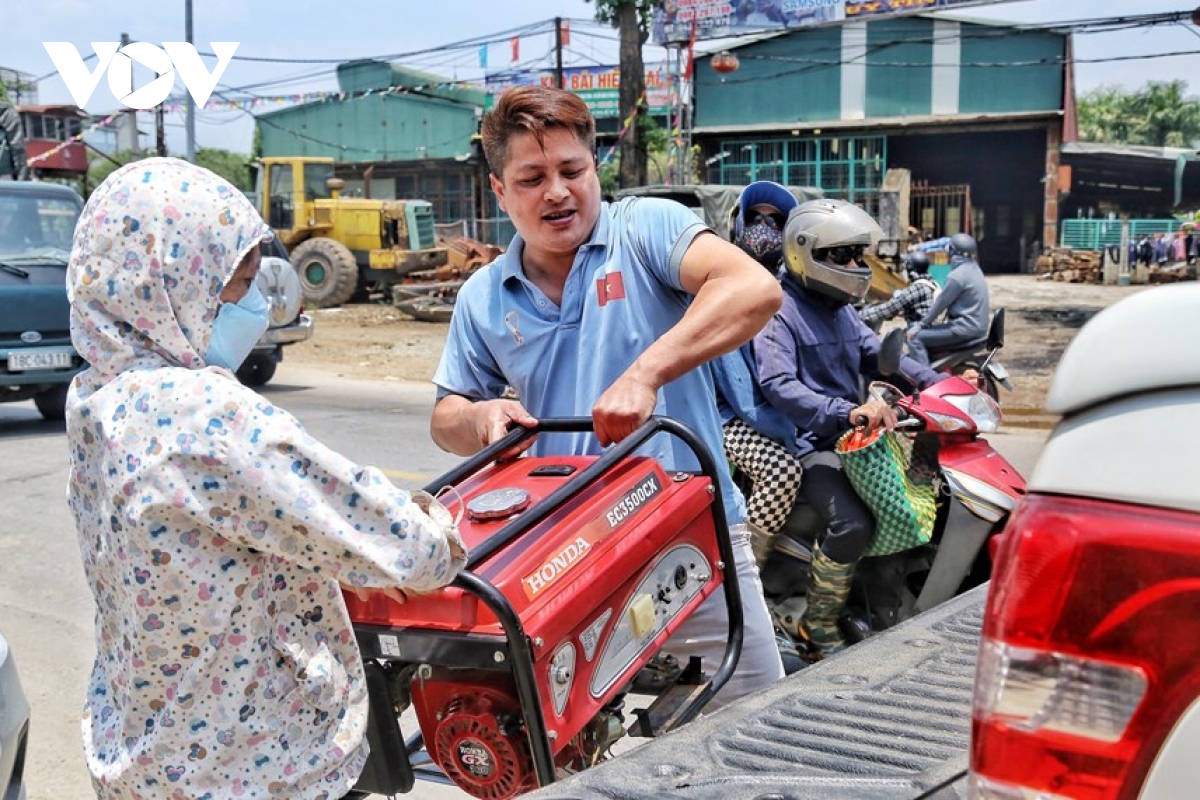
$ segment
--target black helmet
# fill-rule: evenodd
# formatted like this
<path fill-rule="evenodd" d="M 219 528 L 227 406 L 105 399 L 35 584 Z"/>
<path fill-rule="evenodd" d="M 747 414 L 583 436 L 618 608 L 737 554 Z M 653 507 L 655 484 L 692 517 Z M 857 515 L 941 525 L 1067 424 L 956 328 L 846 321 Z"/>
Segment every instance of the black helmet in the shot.
<path fill-rule="evenodd" d="M 906 267 L 909 272 L 920 275 L 927 274 L 930 264 L 929 258 L 925 252 L 919 251 L 914 251 L 908 255 Z"/>
<path fill-rule="evenodd" d="M 950 239 L 948 250 L 949 255 L 953 258 L 959 257 L 972 259 L 976 258 L 978 251 L 978 247 L 975 239 L 967 233 L 955 233 Z"/>

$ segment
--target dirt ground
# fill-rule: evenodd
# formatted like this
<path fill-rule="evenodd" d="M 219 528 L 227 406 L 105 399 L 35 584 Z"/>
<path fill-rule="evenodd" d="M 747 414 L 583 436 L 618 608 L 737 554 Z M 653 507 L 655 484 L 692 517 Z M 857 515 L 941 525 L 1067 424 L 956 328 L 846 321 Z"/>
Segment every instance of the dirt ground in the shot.
<path fill-rule="evenodd" d="M 1026 274 L 989 277 L 992 308 L 1006 307 L 1006 345 L 997 357 L 1009 371 L 1015 391 L 1001 395 L 1007 425 L 1045 427 L 1054 421 L 1042 410 L 1053 371 L 1066 347 L 1084 322 L 1104 307 L 1145 287 L 1109 286 L 1040 281 Z M 418 321 L 389 306 L 378 304 L 357 304 L 309 312 L 315 316 L 315 333 L 310 341 L 289 347 L 284 358 L 289 363 L 331 371 L 346 377 L 392 381 L 430 381 L 443 349 L 448 325 Z"/>

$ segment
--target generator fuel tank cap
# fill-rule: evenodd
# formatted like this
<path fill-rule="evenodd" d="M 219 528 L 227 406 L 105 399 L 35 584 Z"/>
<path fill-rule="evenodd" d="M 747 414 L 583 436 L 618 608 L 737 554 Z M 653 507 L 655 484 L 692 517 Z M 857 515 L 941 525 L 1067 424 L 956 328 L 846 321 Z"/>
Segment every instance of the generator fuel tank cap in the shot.
<path fill-rule="evenodd" d="M 524 510 L 529 506 L 531 498 L 529 492 L 519 487 L 506 487 L 488 491 L 474 497 L 467 504 L 467 515 L 473 521 L 487 521 L 503 519 L 516 514 Z"/>

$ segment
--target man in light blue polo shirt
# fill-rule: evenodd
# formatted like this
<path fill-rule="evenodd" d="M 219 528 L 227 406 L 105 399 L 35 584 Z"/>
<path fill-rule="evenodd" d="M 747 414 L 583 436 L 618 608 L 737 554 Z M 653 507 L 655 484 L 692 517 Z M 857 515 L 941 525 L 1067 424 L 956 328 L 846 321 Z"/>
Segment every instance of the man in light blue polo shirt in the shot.
<path fill-rule="evenodd" d="M 612 205 L 602 203 L 594 155 L 595 123 L 581 99 L 562 90 L 529 86 L 509 89 L 485 118 L 482 134 L 494 191 L 518 232 L 504 256 L 473 275 L 459 291 L 447 345 L 434 380 L 440 391 L 431 422 L 432 437 L 444 449 L 467 456 L 503 436 L 512 424 L 535 425 L 537 417 L 592 416 L 596 434 L 542 434 L 534 452 L 591 455 L 635 432 L 653 413 L 677 419 L 696 431 L 714 455 L 722 452 L 721 425 L 708 361 L 747 342 L 779 308 L 782 293 L 773 277 L 731 243 L 721 240 L 683 205 L 656 199 L 628 199 Z M 744 523 L 744 501 L 722 469 L 721 487 L 734 540 L 745 620 L 745 644 L 737 672 L 709 708 L 730 702 L 783 676 L 771 620 L 765 606 Z M 716 669 L 728 631 L 723 597 L 712 596 L 668 643 L 667 650 L 680 657 L 706 655 L 706 670 Z M 659 435 L 640 451 L 659 459 L 667 469 L 693 470 L 699 465 L 686 446 L 672 437 Z M 516 389 L 520 401 L 501 398 L 506 386 Z"/>

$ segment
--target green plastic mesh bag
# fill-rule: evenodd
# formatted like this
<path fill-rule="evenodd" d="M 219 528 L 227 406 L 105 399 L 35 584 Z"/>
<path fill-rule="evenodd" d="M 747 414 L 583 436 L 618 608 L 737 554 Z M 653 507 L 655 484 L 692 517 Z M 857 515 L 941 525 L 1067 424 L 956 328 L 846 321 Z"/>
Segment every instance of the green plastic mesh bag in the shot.
<path fill-rule="evenodd" d="M 937 510 L 936 503 L 937 491 L 932 479 L 934 473 L 923 465 L 913 463 L 913 438 L 899 433 L 877 431 L 866 438 L 857 430 L 851 430 L 842 436 L 835 447 L 844 471 L 857 493 L 872 512 L 876 521 L 875 536 L 864 551 L 863 556 L 882 556 L 921 546 L 931 541 Z"/>

